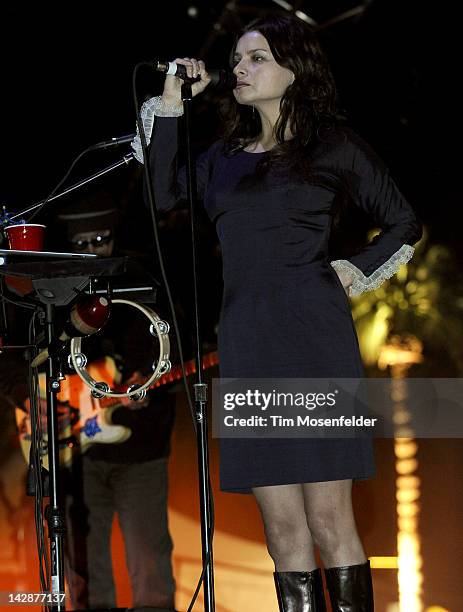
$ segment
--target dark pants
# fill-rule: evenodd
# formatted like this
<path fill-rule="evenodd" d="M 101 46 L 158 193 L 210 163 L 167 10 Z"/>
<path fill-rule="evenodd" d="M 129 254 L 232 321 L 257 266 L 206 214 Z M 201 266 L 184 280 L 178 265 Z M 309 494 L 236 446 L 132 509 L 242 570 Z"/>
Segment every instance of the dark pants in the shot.
<path fill-rule="evenodd" d="M 131 583 L 134 607 L 148 606 L 174 609 L 175 584 L 171 565 L 172 541 L 168 530 L 167 511 L 167 458 L 138 463 L 120 464 L 88 459 L 84 454 L 77 474 L 75 467 L 72 476 L 65 484 L 66 495 L 65 500 L 67 535 L 66 575 L 72 603 L 75 608 L 110 608 L 116 606 L 116 600 L 111 557 L 111 530 L 114 516 L 117 512 L 125 543 L 127 567 Z"/>

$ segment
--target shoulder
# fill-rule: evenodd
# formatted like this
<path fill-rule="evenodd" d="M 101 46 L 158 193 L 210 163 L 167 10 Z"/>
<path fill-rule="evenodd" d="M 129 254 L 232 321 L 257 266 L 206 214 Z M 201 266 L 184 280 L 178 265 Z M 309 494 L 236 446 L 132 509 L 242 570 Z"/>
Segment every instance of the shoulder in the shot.
<path fill-rule="evenodd" d="M 373 166 L 384 171 L 387 167 L 382 160 L 369 144 L 358 134 L 351 128 L 345 125 L 334 127 L 330 129 L 320 130 L 318 137 L 318 142 L 314 150 L 315 158 L 329 160 L 338 167 L 347 170 L 361 171 L 369 167 Z"/>
<path fill-rule="evenodd" d="M 223 140 L 219 139 L 210 144 L 208 148 L 202 153 L 201 157 L 212 163 L 214 163 L 220 156 L 224 155 L 224 144 Z"/>
<path fill-rule="evenodd" d="M 224 154 L 225 150 L 225 144 L 223 140 L 219 139 L 212 143 L 210 147 L 209 146 L 209 151 L 214 155 L 219 155 Z"/>

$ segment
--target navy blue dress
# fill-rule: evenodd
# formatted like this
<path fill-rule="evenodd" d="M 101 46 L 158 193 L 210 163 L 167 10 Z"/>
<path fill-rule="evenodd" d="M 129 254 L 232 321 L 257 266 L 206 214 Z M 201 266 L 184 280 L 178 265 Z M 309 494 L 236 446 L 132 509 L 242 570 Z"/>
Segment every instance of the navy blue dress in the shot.
<path fill-rule="evenodd" d="M 335 137 L 317 146 L 312 155 L 312 167 L 330 175 L 340 177 L 350 188 L 353 201 L 372 216 L 383 232 L 351 259 L 333 262 L 328 248 L 336 189 L 302 181 L 296 176 L 271 170 L 259 181 L 254 180 L 254 171 L 263 154 L 243 151 L 226 155 L 219 140 L 197 160 L 198 190 L 210 218 L 215 224 L 222 251 L 224 292 L 219 328 L 220 376 L 251 378 L 293 377 L 302 378 L 328 377 L 353 378 L 364 376 L 357 338 L 351 314 L 349 300 L 334 268 L 350 269 L 354 278 L 351 295 L 376 287 L 412 256 L 414 243 L 421 237 L 421 225 L 412 209 L 397 189 L 386 168 L 364 142 L 350 130 L 338 128 Z M 221 439 L 221 489 L 234 492 L 250 492 L 252 487 L 346 479 L 365 479 L 375 474 L 375 466 L 372 441 L 365 439 Z M 185 196 L 185 171 L 176 167 L 177 139 L 177 118 L 157 118 L 152 140 L 150 156 L 157 208 L 167 210 Z"/>

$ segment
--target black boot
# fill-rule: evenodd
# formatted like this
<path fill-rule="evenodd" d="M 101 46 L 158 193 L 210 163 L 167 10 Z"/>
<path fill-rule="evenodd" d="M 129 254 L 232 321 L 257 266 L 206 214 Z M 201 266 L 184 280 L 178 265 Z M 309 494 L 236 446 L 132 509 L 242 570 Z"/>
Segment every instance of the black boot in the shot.
<path fill-rule="evenodd" d="M 279 607 L 280 612 L 326 612 L 326 608 L 321 570 L 318 568 L 310 572 L 275 572 L 274 577 Z"/>
<path fill-rule="evenodd" d="M 373 590 L 370 563 L 368 560 L 367 563 L 341 567 L 325 568 L 325 573 L 326 583 L 329 594 L 333 612 L 374 612 Z"/>

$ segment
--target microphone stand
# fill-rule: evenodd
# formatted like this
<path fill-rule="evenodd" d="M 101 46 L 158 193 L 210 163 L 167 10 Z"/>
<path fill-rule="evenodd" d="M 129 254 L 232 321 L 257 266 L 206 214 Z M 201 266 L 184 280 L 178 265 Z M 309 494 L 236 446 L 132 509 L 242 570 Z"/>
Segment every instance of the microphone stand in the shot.
<path fill-rule="evenodd" d="M 112 164 L 88 177 L 74 184 L 57 194 L 22 210 L 9 218 L 13 220 L 26 214 L 42 206 L 46 203 L 53 201 L 81 187 L 106 174 L 118 168 L 123 165 L 128 165 L 131 160 L 134 159 L 133 153 L 129 153 L 120 160 Z"/>
<path fill-rule="evenodd" d="M 194 392 L 198 457 L 199 487 L 202 552 L 202 562 L 204 570 L 204 612 L 215 612 L 213 558 L 212 543 L 212 514 L 207 429 L 207 407 L 208 389 L 203 380 L 203 362 L 198 292 L 199 278 L 198 274 L 197 237 L 197 217 L 196 212 L 197 192 L 196 171 L 191 148 L 191 115 L 192 99 L 191 82 L 185 81 L 181 88 L 181 94 L 184 110 L 186 141 L 186 178 L 187 198 L 190 208 L 193 278 L 195 341 L 196 382 L 193 386 Z"/>
<path fill-rule="evenodd" d="M 48 526 L 50 553 L 50 562 L 51 578 L 50 583 L 51 595 L 58 598 L 51 601 L 47 607 L 50 612 L 64 612 L 66 603 L 59 598 L 65 592 L 64 559 L 64 547 L 65 527 L 61 501 L 59 470 L 59 438 L 57 404 L 57 394 L 60 389 L 59 363 L 51 353 L 46 360 L 46 386 L 49 474 L 49 492 L 50 504 L 46 509 L 45 516 Z M 129 163 L 135 156 L 131 153 L 120 160 L 69 187 L 56 195 L 24 209 L 9 219 L 12 220 L 36 209 L 51 201 L 55 200 L 83 186 L 121 166 Z M 54 339 L 55 305 L 50 299 L 45 307 L 46 341 L 50 345 Z M 36 478 L 42 478 L 42 474 L 36 474 Z"/>
<path fill-rule="evenodd" d="M 48 437 L 49 473 L 49 496 L 50 504 L 46 510 L 46 519 L 48 524 L 49 542 L 50 540 L 51 593 L 56 594 L 65 593 L 64 568 L 64 547 L 65 527 L 63 514 L 60 503 L 61 499 L 59 475 L 59 437 L 57 407 L 57 393 L 60 388 L 58 365 L 56 360 L 51 354 L 47 359 L 46 376 L 47 421 Z M 54 337 L 54 304 L 46 304 L 46 314 L 45 323 L 47 344 L 51 343 Z M 65 601 L 59 601 L 48 607 L 50 610 L 65 611 Z M 36 474 L 36 478 L 41 478 L 41 474 Z"/>

